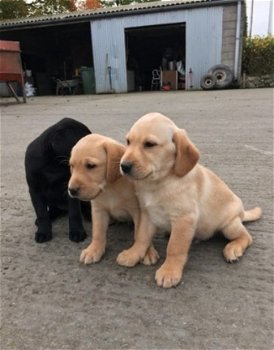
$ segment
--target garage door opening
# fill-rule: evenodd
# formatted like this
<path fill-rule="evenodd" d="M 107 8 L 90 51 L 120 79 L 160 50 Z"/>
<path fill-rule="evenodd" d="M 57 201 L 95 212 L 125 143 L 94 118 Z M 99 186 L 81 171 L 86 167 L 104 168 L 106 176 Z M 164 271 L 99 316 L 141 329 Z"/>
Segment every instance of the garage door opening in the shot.
<path fill-rule="evenodd" d="M 170 25 L 151 26 L 134 28 L 126 28 L 125 35 L 127 62 L 127 69 L 128 91 L 168 90 L 185 89 L 185 47 L 186 27 L 185 23 L 178 23 Z M 156 69 L 161 74 L 157 84 L 157 77 L 153 80 L 152 71 Z M 158 72 L 153 72 L 157 75 Z"/>
<path fill-rule="evenodd" d="M 93 70 L 93 57 L 92 53 L 90 23 L 78 23 L 71 25 L 49 26 L 40 28 L 20 30 L 0 35 L 6 40 L 12 40 L 19 41 L 22 52 L 21 56 L 22 60 L 23 68 L 26 73 L 26 81 L 33 85 L 38 95 L 47 95 L 75 93 L 85 93 L 85 86 L 82 77 L 82 73 L 91 75 L 93 79 L 89 85 L 94 84 L 88 89 L 95 92 L 95 84 Z M 69 82 L 57 89 L 59 80 Z"/>

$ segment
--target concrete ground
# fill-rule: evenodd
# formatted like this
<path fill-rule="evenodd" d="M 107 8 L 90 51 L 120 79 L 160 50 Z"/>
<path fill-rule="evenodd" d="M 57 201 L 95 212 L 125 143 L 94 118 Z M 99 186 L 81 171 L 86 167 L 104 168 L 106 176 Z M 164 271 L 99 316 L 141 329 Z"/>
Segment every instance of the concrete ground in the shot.
<path fill-rule="evenodd" d="M 38 97 L 30 98 L 27 104 L 16 104 L 10 99 L 2 101 L 1 112 L 1 178 L 1 193 L 2 197 L 1 218 L 2 237 L 1 246 L 2 273 L 1 282 L 1 350 L 16 350 L 159 349 L 178 349 L 245 349 L 268 350 L 273 349 L 273 144 L 273 90 L 269 89 L 254 90 L 235 90 L 204 92 L 161 92 L 126 94 L 121 95 Z M 201 152 L 201 162 L 216 172 L 241 197 L 247 209 L 257 205 L 262 206 L 264 214 L 262 220 L 246 225 L 254 238 L 254 244 L 237 264 L 227 264 L 221 254 L 226 241 L 221 236 L 192 246 L 182 283 L 176 288 L 165 290 L 156 286 L 153 275 L 164 259 L 167 240 L 163 235 L 155 237 L 155 245 L 162 257 L 156 266 L 149 267 L 141 265 L 131 268 L 120 267 L 115 262 L 117 254 L 132 243 L 132 227 L 127 224 L 115 224 L 110 227 L 107 251 L 101 262 L 94 265 L 84 266 L 78 262 L 81 250 L 89 244 L 89 239 L 79 244 L 69 241 L 67 217 L 54 222 L 54 240 L 38 245 L 34 240 L 34 213 L 30 200 L 24 174 L 24 153 L 27 145 L 46 128 L 64 117 L 72 117 L 86 124 L 92 131 L 110 136 L 124 142 L 126 132 L 140 116 L 151 111 L 159 111 L 171 117 L 180 127 L 184 127 Z M 90 232 L 90 222 L 85 222 L 86 229 Z"/>

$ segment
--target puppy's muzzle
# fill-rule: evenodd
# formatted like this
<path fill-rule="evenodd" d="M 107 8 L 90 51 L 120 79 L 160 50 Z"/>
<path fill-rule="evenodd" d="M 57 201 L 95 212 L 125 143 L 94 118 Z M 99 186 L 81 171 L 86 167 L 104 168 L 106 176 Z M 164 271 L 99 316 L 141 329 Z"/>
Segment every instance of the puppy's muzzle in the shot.
<path fill-rule="evenodd" d="M 68 187 L 68 192 L 71 198 L 72 197 L 78 197 L 80 192 L 80 188 L 79 187 L 77 188 L 70 187 L 69 189 Z"/>
<path fill-rule="evenodd" d="M 131 171 L 132 171 L 133 165 L 131 162 L 127 161 L 123 161 L 120 166 L 121 168 L 121 170 L 122 174 L 126 175 L 130 175 Z"/>

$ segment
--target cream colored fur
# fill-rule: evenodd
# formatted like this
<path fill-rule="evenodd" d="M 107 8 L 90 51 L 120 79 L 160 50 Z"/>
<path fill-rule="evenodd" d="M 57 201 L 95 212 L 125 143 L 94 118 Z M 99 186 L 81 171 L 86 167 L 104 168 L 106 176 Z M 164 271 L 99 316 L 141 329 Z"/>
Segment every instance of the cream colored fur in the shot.
<path fill-rule="evenodd" d="M 108 137 L 96 134 L 92 134 L 83 138 L 73 147 L 70 159 L 71 177 L 68 184 L 69 194 L 82 200 L 92 202 L 92 239 L 90 245 L 81 252 L 80 261 L 86 264 L 94 263 L 99 261 L 105 252 L 106 244 L 107 231 L 111 218 L 123 221 L 133 220 L 135 228 L 135 233 L 139 226 L 140 216 L 140 210 L 133 183 L 126 178 L 121 176 L 119 169 L 119 162 L 125 150 L 125 146 Z M 143 263 L 149 265 L 157 262 L 158 255 L 155 249 L 151 245 L 144 256 Z"/>
<path fill-rule="evenodd" d="M 156 273 L 156 280 L 158 285 L 167 288 L 175 286 L 181 281 L 184 267 L 187 260 L 189 250 L 194 237 L 200 239 L 208 239 L 217 231 L 222 231 L 225 237 L 230 241 L 225 247 L 223 252 L 226 260 L 230 262 L 238 260 L 252 243 L 252 238 L 241 222 L 248 220 L 255 220 L 261 217 L 261 209 L 257 207 L 250 211 L 245 211 L 241 199 L 230 190 L 226 184 L 211 171 L 198 163 L 199 157 L 199 151 L 189 138 L 185 130 L 180 129 L 168 118 L 158 113 L 150 113 L 139 119 L 132 127 L 127 136 L 128 146 L 121 160 L 121 171 L 134 181 L 140 205 L 142 209 L 140 229 L 138 231 L 134 245 L 129 249 L 121 253 L 118 257 L 118 261 L 121 265 L 132 266 L 138 262 L 144 255 L 156 231 L 162 230 L 171 232 L 167 248 L 166 260 Z M 130 165 L 130 171 L 126 173 L 122 169 Z"/>

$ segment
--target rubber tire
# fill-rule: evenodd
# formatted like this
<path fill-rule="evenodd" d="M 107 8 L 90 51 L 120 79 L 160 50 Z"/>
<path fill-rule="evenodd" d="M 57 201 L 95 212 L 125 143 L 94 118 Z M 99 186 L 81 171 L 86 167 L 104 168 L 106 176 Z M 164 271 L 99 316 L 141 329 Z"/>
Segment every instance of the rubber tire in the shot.
<path fill-rule="evenodd" d="M 226 65 L 219 64 L 212 67 L 208 70 L 208 74 L 212 74 L 215 78 L 216 79 L 216 83 L 215 87 L 219 89 L 227 88 L 232 83 L 233 79 L 233 74 L 230 68 Z"/>
<path fill-rule="evenodd" d="M 216 78 L 211 74 L 204 74 L 206 75 L 202 76 L 200 83 L 201 88 L 205 90 L 213 90 L 211 89 L 215 88 L 216 82 Z"/>

